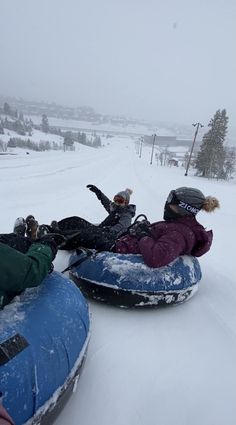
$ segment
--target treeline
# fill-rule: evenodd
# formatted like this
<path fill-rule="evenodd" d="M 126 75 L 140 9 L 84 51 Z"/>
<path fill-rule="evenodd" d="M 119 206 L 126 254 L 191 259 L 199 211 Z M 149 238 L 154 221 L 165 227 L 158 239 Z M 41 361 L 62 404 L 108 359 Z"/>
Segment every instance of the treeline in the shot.
<path fill-rule="evenodd" d="M 43 141 L 36 143 L 29 139 L 22 139 L 14 137 L 11 138 L 6 146 L 1 140 L 0 150 L 4 150 L 8 147 L 21 147 L 38 151 L 42 151 L 51 149 L 55 150 L 59 149 L 68 150 L 75 150 L 74 143 L 80 143 L 92 147 L 101 147 L 101 138 L 94 133 L 89 137 L 84 133 L 79 132 L 77 133 L 69 131 L 63 131 L 59 128 L 50 126 L 48 118 L 46 114 L 42 114 L 41 124 L 34 124 L 32 120 L 25 117 L 15 109 L 13 109 L 6 101 L 1 109 L 0 107 L 0 113 L 6 114 L 4 119 L 0 118 L 0 134 L 4 134 L 4 129 L 13 131 L 22 136 L 27 136 L 31 137 L 34 129 L 44 132 L 46 134 L 53 134 L 62 137 L 63 141 L 61 144 L 55 142 Z"/>
<path fill-rule="evenodd" d="M 17 147 L 26 149 L 40 152 L 42 151 L 57 150 L 61 150 L 63 149 L 62 145 L 55 142 L 54 141 L 50 143 L 49 141 L 32 142 L 30 139 L 25 140 L 21 138 L 13 137 L 11 137 L 8 142 L 7 145 L 8 148 L 13 148 Z"/>
<path fill-rule="evenodd" d="M 85 134 L 87 133 L 82 132 L 78 132 L 78 134 L 77 139 L 78 143 L 89 146 L 97 148 L 102 146 L 101 141 L 101 139 L 99 135 L 98 137 L 95 131 L 90 138 Z"/>
<path fill-rule="evenodd" d="M 211 179 L 219 179 L 228 180 L 232 178 L 236 170 L 236 147 L 230 147 L 225 144 L 228 126 L 228 117 L 225 109 L 218 109 L 208 125 L 209 129 L 204 135 L 198 152 L 188 151 L 182 159 L 175 157 L 175 153 L 171 152 L 167 146 L 162 149 L 159 145 L 158 148 L 158 152 L 155 153 L 155 158 L 158 165 L 165 166 L 179 166 L 179 164 L 186 169 L 186 176 L 189 164 L 194 171 L 195 169 L 195 175 Z M 142 151 L 142 146 L 146 139 L 142 137 L 136 145 L 136 151 L 140 158 L 141 157 Z M 152 142 L 154 147 L 155 137 Z M 152 158 L 150 163 L 152 163 Z"/>
<path fill-rule="evenodd" d="M 5 119 L 1 118 L 0 121 L 0 134 L 4 134 L 4 129 L 13 131 L 20 135 L 25 136 L 25 135 L 32 136 L 32 132 L 34 127 L 34 125 L 31 119 L 24 118 L 23 113 L 19 112 L 15 109 L 13 109 L 6 101 L 1 109 L 1 106 L 0 109 L 0 114 L 5 114 Z"/>
<path fill-rule="evenodd" d="M 1 119 L 0 124 L 0 134 L 4 134 L 4 129 L 15 131 L 17 134 L 25 136 L 24 135 L 32 136 L 33 124 L 31 120 L 25 120 L 17 119 L 13 121 L 8 119 L 6 116 L 5 119 Z"/>
<path fill-rule="evenodd" d="M 230 148 L 224 145 L 226 137 L 228 124 L 228 117 L 225 109 L 222 110 L 218 109 L 215 114 L 208 124 L 209 130 L 204 134 L 200 148 L 195 161 L 194 160 L 193 166 L 196 170 L 196 175 L 212 179 L 220 179 L 229 180 L 235 172 L 236 164 L 236 152 L 234 148 Z"/>

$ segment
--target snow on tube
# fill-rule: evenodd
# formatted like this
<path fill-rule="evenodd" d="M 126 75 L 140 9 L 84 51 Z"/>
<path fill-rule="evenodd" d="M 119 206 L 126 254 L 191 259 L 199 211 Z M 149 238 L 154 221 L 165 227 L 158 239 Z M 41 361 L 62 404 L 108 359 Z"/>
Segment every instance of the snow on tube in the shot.
<path fill-rule="evenodd" d="M 26 424 L 51 424 L 65 404 L 71 393 L 76 387 L 85 356 L 89 339 L 89 314 L 87 301 L 73 282 L 59 273 L 53 271 L 42 283 L 39 287 L 28 289 L 15 299 L 0 312 L 0 392 L 2 393 L 4 406 L 13 419 L 16 425 Z"/>
<path fill-rule="evenodd" d="M 199 263 L 195 257 L 189 256 L 183 256 L 179 257 L 167 266 L 159 268 L 151 268 L 145 265 L 141 255 L 127 254 L 119 254 L 108 252 L 98 253 L 94 253 L 90 256 L 86 255 L 86 251 L 70 257 L 70 276 L 81 290 L 85 296 L 110 304 L 122 307 L 133 307 L 156 306 L 183 302 L 191 297 L 196 291 L 202 275 Z"/>

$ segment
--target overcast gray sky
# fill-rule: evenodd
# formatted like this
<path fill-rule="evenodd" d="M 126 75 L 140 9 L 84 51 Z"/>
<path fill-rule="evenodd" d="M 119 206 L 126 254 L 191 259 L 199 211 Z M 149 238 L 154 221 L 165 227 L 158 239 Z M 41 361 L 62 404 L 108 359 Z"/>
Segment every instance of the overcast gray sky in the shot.
<path fill-rule="evenodd" d="M 235 49 L 236 27 L 236 0 L 0 0 L 0 94 L 59 103 L 72 106 L 89 105 L 95 108 L 98 112 L 112 114 L 121 114 L 148 119 L 181 122 L 185 123 L 199 121 L 207 124 L 218 108 L 226 108 L 232 125 L 236 112 L 236 66 Z"/>

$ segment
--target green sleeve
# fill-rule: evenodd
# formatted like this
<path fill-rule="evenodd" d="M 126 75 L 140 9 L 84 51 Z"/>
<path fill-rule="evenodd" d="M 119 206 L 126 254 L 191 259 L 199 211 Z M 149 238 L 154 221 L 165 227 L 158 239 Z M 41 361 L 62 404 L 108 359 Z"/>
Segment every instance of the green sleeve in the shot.
<path fill-rule="evenodd" d="M 52 260 L 52 253 L 49 246 L 37 243 L 33 243 L 26 254 L 21 253 L 3 244 L 0 244 L 0 291 L 13 292 L 19 292 L 29 287 L 33 287 L 38 286 L 47 275 L 50 269 Z"/>

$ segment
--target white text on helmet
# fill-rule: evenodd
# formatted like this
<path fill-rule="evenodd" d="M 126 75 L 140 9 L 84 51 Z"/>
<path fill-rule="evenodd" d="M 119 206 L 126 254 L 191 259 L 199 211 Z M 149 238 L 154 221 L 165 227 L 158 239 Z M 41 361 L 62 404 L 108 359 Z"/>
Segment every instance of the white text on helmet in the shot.
<path fill-rule="evenodd" d="M 188 204 L 183 202 L 184 201 L 179 201 L 179 207 L 183 208 L 188 211 L 194 214 L 197 214 L 200 210 L 200 209 L 193 207 L 192 206 Z"/>

